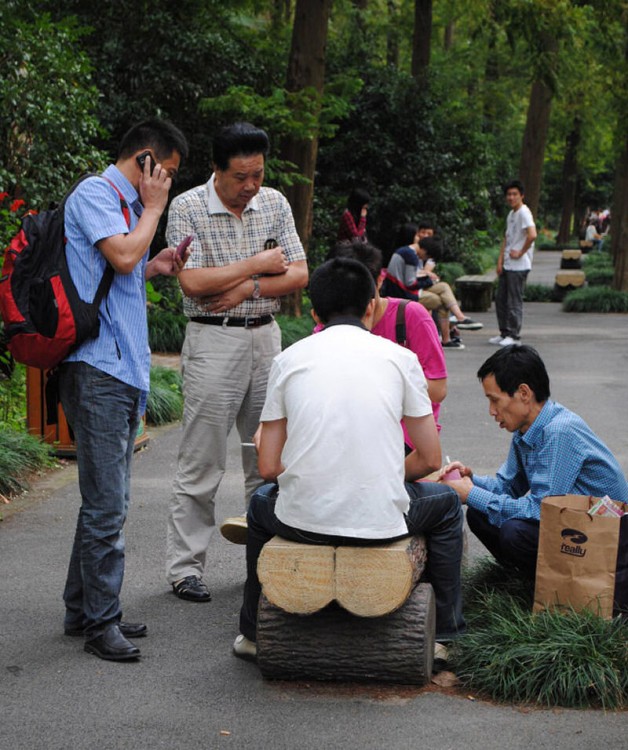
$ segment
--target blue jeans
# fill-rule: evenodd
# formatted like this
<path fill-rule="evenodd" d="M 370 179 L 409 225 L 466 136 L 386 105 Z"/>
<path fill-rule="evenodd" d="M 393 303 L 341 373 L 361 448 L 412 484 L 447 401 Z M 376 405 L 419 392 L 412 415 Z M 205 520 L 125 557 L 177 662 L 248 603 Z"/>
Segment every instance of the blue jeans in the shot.
<path fill-rule="evenodd" d="M 131 464 L 139 422 L 139 406 L 141 391 L 83 362 L 72 362 L 61 365 L 59 386 L 61 400 L 67 420 L 75 435 L 81 504 L 63 597 L 66 605 L 65 626 L 69 628 L 85 628 L 87 634 L 95 637 L 104 631 L 109 624 L 118 622 L 122 618 L 119 598 L 124 572 L 125 547 L 123 529 L 129 504 Z"/>
<path fill-rule="evenodd" d="M 467 522 L 470 529 L 484 545 L 498 562 L 504 566 L 517 569 L 524 578 L 531 580 L 535 578 L 540 522 L 533 519 L 512 519 L 507 521 L 500 527 L 492 525 L 485 514 L 475 509 L 468 507 L 467 512 Z"/>
<path fill-rule="evenodd" d="M 457 494 L 447 486 L 436 483 L 405 483 L 410 499 L 410 506 L 406 519 L 409 535 L 425 534 L 428 552 L 427 565 L 424 578 L 430 581 L 434 589 L 436 602 L 436 640 L 448 641 L 464 633 L 466 628 L 463 616 L 460 575 L 463 539 L 462 534 L 464 518 Z M 265 484 L 252 495 L 247 516 L 247 575 L 240 617 L 240 632 L 251 641 L 256 641 L 257 609 L 261 588 L 257 574 L 257 562 L 263 546 L 275 535 L 300 543 L 363 546 L 385 543 L 392 539 L 362 539 L 325 535 L 300 530 L 283 524 L 276 516 L 274 510 L 278 492 L 277 484 Z"/>

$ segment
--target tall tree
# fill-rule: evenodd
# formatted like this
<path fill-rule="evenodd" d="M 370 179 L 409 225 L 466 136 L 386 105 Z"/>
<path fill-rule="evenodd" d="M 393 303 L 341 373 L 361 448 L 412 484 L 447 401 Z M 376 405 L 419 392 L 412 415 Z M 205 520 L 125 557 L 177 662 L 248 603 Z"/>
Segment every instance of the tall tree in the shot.
<path fill-rule="evenodd" d="M 320 109 L 320 101 L 324 86 L 325 60 L 328 26 L 332 0 L 297 0 L 288 66 L 286 87 L 289 92 L 308 91 L 311 95 L 306 98 L 314 116 L 318 116 Z M 282 144 L 282 158 L 294 164 L 306 180 L 289 186 L 285 192 L 292 207 L 297 230 L 306 250 L 312 227 L 313 195 L 315 170 L 318 146 L 318 135 L 308 138 L 300 138 L 296 136 L 285 138 Z"/>
<path fill-rule="evenodd" d="M 430 65 L 431 47 L 432 25 L 432 0 L 415 0 L 415 9 L 411 72 L 413 77 L 419 81 L 425 80 L 426 72 Z"/>
<path fill-rule="evenodd" d="M 563 164 L 562 180 L 563 188 L 561 220 L 556 242 L 563 243 L 568 241 L 572 232 L 572 222 L 575 209 L 578 172 L 578 149 L 580 141 L 581 128 L 582 120 L 577 114 L 574 119 L 572 128 L 566 138 L 565 153 Z"/>

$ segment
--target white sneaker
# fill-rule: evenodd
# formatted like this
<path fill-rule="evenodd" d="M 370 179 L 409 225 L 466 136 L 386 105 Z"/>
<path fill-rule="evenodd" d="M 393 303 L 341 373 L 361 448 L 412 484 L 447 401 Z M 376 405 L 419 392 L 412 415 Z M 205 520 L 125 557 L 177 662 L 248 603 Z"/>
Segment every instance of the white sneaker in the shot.
<path fill-rule="evenodd" d="M 499 335 L 489 338 L 489 343 L 493 345 L 500 345 L 503 338 L 500 333 L 500 335 Z"/>
<path fill-rule="evenodd" d="M 233 654 L 239 658 L 250 661 L 256 661 L 257 655 L 257 650 L 256 643 L 249 640 L 244 635 L 240 634 L 236 638 L 233 645 Z"/>
<path fill-rule="evenodd" d="M 509 336 L 505 336 L 499 343 L 499 346 L 505 347 L 511 345 L 520 346 L 521 342 Z"/>

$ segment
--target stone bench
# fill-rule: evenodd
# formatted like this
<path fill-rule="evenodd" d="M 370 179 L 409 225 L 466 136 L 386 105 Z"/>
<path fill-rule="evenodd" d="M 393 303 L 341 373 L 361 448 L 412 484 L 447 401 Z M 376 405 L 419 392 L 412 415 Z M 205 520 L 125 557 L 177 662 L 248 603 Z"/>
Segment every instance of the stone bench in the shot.
<path fill-rule="evenodd" d="M 562 251 L 560 265 L 560 269 L 581 269 L 582 263 L 582 250 L 567 249 Z"/>
<path fill-rule="evenodd" d="M 494 270 L 485 274 L 471 275 L 466 275 L 459 277 L 455 280 L 456 295 L 459 299 L 461 309 L 465 312 L 484 312 L 490 309 L 493 297 L 493 291 L 497 275 Z"/>
<path fill-rule="evenodd" d="M 561 301 L 566 295 L 569 292 L 584 286 L 586 282 L 586 277 L 584 271 L 572 269 L 574 270 L 562 270 L 558 271 L 555 278 L 555 282 L 553 294 L 553 298 L 557 301 Z"/>
<path fill-rule="evenodd" d="M 419 582 L 427 557 L 425 541 L 422 536 L 413 536 L 391 543 L 357 547 L 301 544 L 275 537 L 265 545 L 258 562 L 258 575 L 263 589 L 258 610 L 257 639 L 257 662 L 264 677 L 274 679 L 302 679 L 386 682 L 424 684 L 431 676 L 434 651 L 435 627 L 434 593 L 430 584 Z"/>

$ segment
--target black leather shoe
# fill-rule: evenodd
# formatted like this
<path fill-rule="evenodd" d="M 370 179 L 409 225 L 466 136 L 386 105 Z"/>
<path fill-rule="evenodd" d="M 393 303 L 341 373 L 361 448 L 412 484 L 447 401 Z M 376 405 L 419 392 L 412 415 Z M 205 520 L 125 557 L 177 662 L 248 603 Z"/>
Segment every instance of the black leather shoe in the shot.
<path fill-rule="evenodd" d="M 113 661 L 122 661 L 135 660 L 140 657 L 140 650 L 126 639 L 122 634 L 118 625 L 110 625 L 102 634 L 85 642 L 84 649 L 86 652 L 97 656 L 102 659 Z"/>
<path fill-rule="evenodd" d="M 172 584 L 175 595 L 181 599 L 198 602 L 206 602 L 211 600 L 211 595 L 209 590 L 205 584 L 196 576 L 191 575 L 177 582 Z"/>
<path fill-rule="evenodd" d="M 122 635 L 126 638 L 137 638 L 147 636 L 147 626 L 142 623 L 129 623 L 122 621 L 117 624 Z M 75 637 L 81 637 L 85 635 L 85 631 L 84 628 L 70 628 L 66 627 L 64 631 L 65 635 Z"/>

